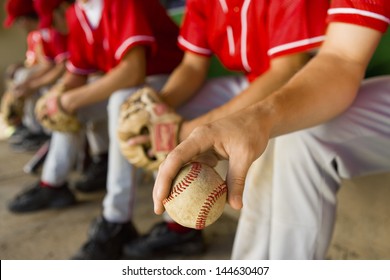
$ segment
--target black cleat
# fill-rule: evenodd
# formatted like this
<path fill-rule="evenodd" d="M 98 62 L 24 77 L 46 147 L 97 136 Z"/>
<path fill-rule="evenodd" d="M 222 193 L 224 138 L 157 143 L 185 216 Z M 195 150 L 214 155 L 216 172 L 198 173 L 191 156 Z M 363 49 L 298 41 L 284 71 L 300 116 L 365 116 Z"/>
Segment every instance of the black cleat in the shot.
<path fill-rule="evenodd" d="M 83 192 L 92 192 L 105 189 L 107 180 L 108 160 L 108 154 L 92 157 L 92 161 L 83 175 L 81 179 L 75 182 L 75 187 L 78 191 Z"/>
<path fill-rule="evenodd" d="M 72 258 L 75 260 L 113 260 L 121 258 L 123 245 L 138 237 L 138 234 L 135 228 L 131 222 L 125 223 L 113 223 L 106 221 L 102 216 L 93 222 L 88 234 L 89 238 L 85 244 L 81 248 Z"/>
<path fill-rule="evenodd" d="M 8 208 L 11 212 L 20 213 L 32 212 L 35 211 L 53 208 L 63 208 L 75 204 L 76 200 L 74 195 L 69 189 L 66 183 L 64 186 L 57 188 L 51 188 L 43 186 L 38 182 L 32 186 L 28 189 L 19 194 L 14 200 L 9 203 Z"/>
<path fill-rule="evenodd" d="M 172 255 L 194 255 L 203 253 L 206 248 L 204 240 L 202 235 L 202 231 L 191 229 L 187 232 L 183 233 L 179 233 L 169 230 L 166 222 L 161 222 L 153 227 L 149 233 L 129 243 L 124 246 L 124 258 L 131 259 L 152 259 L 161 258 Z"/>

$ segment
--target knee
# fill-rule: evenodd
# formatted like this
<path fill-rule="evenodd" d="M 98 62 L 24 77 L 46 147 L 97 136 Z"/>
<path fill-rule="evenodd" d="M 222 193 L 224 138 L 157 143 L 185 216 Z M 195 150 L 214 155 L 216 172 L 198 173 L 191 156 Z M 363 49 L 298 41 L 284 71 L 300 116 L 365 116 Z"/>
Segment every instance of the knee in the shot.
<path fill-rule="evenodd" d="M 134 87 L 134 88 L 121 89 L 116 91 L 110 96 L 107 107 L 108 113 L 109 118 L 115 118 L 116 121 L 119 116 L 120 108 L 121 106 L 128 98 L 130 96 L 138 89 L 138 87 Z"/>
<path fill-rule="evenodd" d="M 307 152 L 310 147 L 310 142 L 313 142 L 313 137 L 311 134 L 304 131 L 301 131 L 293 133 L 284 136 L 278 137 L 275 142 L 275 158 L 282 161 L 291 160 L 297 160 L 301 157 L 304 152 Z"/>

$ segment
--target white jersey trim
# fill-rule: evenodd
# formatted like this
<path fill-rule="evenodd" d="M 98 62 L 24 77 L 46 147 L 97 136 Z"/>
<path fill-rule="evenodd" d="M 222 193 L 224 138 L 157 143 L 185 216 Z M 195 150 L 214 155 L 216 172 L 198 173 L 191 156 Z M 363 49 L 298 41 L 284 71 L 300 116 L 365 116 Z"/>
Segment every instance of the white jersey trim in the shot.
<path fill-rule="evenodd" d="M 49 42 L 51 39 L 50 33 L 48 28 L 44 28 L 40 30 L 39 29 L 41 39 L 46 42 Z"/>
<path fill-rule="evenodd" d="M 69 52 L 66 52 L 59 54 L 53 59 L 57 62 L 61 62 L 69 58 L 70 55 Z"/>
<path fill-rule="evenodd" d="M 92 45 L 94 42 L 94 40 L 91 29 L 90 29 L 89 25 L 86 21 L 84 16 L 82 15 L 82 11 L 80 7 L 78 5 L 80 4 L 76 4 L 75 7 L 76 16 L 86 36 L 88 43 Z"/>
<path fill-rule="evenodd" d="M 297 48 L 303 46 L 324 41 L 325 37 L 326 36 L 317 36 L 319 37 L 315 37 L 307 39 L 297 41 L 281 45 L 275 47 L 268 50 L 267 54 L 270 56 L 271 56 L 277 53 L 291 49 Z"/>
<path fill-rule="evenodd" d="M 231 26 L 229 24 L 226 29 L 228 41 L 229 49 L 229 54 L 232 56 L 234 56 L 235 52 L 235 44 L 233 30 Z"/>
<path fill-rule="evenodd" d="M 222 9 L 225 14 L 228 12 L 228 7 L 226 1 L 227 0 L 219 0 L 220 4 Z"/>
<path fill-rule="evenodd" d="M 139 35 L 135 36 L 134 36 L 127 39 L 120 45 L 115 53 L 115 57 L 117 60 L 120 59 L 123 54 L 123 53 L 128 47 L 136 42 L 145 41 L 150 42 L 154 42 L 155 40 L 153 36 Z"/>
<path fill-rule="evenodd" d="M 101 0 L 90 0 L 86 2 L 81 1 L 77 3 L 79 4 L 81 9 L 84 10 L 85 13 L 91 26 L 95 29 L 99 26 L 103 13 L 103 1 Z"/>
<path fill-rule="evenodd" d="M 328 15 L 341 14 L 355 14 L 364 16 L 380 20 L 390 24 L 390 19 L 380 14 L 364 10 L 362 10 L 351 8 L 332 8 L 328 10 Z"/>
<path fill-rule="evenodd" d="M 241 14 L 241 23 L 242 27 L 241 38 L 241 58 L 244 69 L 248 72 L 251 72 L 251 68 L 248 61 L 247 52 L 247 47 L 248 25 L 247 27 L 248 21 L 247 19 L 248 11 L 251 0 L 245 0 L 242 7 Z"/>
<path fill-rule="evenodd" d="M 204 48 L 200 47 L 197 46 L 191 43 L 185 39 L 181 36 L 178 37 L 178 42 L 183 46 L 188 49 L 196 53 L 207 55 L 211 55 L 212 53 L 213 52 L 209 49 Z"/>

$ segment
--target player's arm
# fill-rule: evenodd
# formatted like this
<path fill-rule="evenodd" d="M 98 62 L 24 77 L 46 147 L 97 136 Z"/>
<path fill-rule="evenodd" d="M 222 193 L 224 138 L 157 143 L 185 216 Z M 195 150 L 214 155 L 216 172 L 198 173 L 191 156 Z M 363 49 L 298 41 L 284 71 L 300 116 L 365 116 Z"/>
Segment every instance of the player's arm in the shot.
<path fill-rule="evenodd" d="M 30 92 L 34 92 L 38 90 L 40 88 L 54 83 L 62 76 L 65 71 L 65 61 L 63 62 L 57 63 L 50 68 L 49 71 L 47 71 L 43 74 L 38 77 L 34 78 L 29 81 L 27 85 L 29 93 Z"/>
<path fill-rule="evenodd" d="M 65 61 L 57 63 L 50 69 L 50 70 L 40 77 L 31 81 L 30 86 L 30 87 L 34 89 L 38 89 L 41 87 L 52 84 L 53 83 L 57 80 L 64 74 L 65 70 Z"/>
<path fill-rule="evenodd" d="M 87 84 L 88 75 L 80 75 L 67 71 L 66 71 L 59 83 L 61 83 L 63 86 L 65 91 L 68 91 L 73 89 L 78 88 Z"/>
<path fill-rule="evenodd" d="M 381 33 L 371 29 L 350 24 L 338 23 L 331 24 L 327 33 L 327 38 L 318 55 L 300 72 L 283 87 L 264 101 L 254 106 L 251 110 L 255 115 L 262 116 L 269 122 L 270 129 L 269 134 L 273 137 L 306 128 L 317 125 L 330 120 L 346 110 L 354 100 L 368 64 L 381 37 Z"/>
<path fill-rule="evenodd" d="M 74 112 L 79 108 L 84 106 L 108 99 L 112 93 L 122 88 L 126 88 L 136 86 L 144 83 L 146 74 L 146 60 L 144 47 L 138 46 L 133 48 L 126 54 L 118 65 L 97 81 L 67 92 L 61 97 L 61 103 L 65 110 L 69 112 Z"/>
<path fill-rule="evenodd" d="M 170 107 L 176 108 L 185 103 L 188 99 L 192 97 L 195 92 L 201 87 L 204 82 L 206 78 L 210 63 L 210 58 L 205 56 L 198 55 L 187 51 L 184 56 L 181 62 L 172 73 L 161 91 L 164 100 Z"/>
<path fill-rule="evenodd" d="M 283 85 L 300 69 L 306 64 L 310 57 L 309 53 L 298 53 L 294 54 L 286 55 L 272 59 L 269 70 L 260 76 L 253 82 L 250 85 L 247 89 L 223 105 L 199 117 L 184 124 L 182 128 L 181 139 L 182 140 L 197 126 L 211 122 L 236 112 L 253 104 L 263 99 Z"/>
<path fill-rule="evenodd" d="M 242 205 L 242 196 L 246 174 L 252 162 L 262 154 L 270 138 L 316 125 L 334 118 L 348 108 L 354 100 L 368 63 L 381 37 L 378 31 L 354 25 L 339 23 L 333 23 L 329 26 L 325 42 L 316 56 L 284 86 L 263 100 L 243 110 L 209 124 L 196 128 L 193 133 L 170 153 L 165 161 L 160 167 L 153 191 L 153 196 L 156 214 L 161 214 L 163 210 L 162 201 L 168 194 L 172 180 L 184 163 L 207 152 L 229 160 L 227 183 L 229 189 L 228 201 L 233 208 L 239 209 Z"/>
<path fill-rule="evenodd" d="M 28 80 L 36 79 L 44 75 L 53 69 L 54 65 L 53 63 L 45 61 L 35 66 L 34 65 L 34 70 L 32 74 L 30 75 Z"/>

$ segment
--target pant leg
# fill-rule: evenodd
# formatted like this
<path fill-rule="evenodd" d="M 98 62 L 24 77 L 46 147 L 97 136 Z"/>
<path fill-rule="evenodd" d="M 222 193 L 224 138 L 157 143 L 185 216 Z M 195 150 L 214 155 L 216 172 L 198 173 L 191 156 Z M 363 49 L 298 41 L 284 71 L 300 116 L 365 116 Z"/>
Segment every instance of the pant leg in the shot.
<path fill-rule="evenodd" d="M 109 144 L 108 127 L 108 118 L 107 111 L 108 101 L 103 101 L 88 107 L 86 109 L 84 112 L 84 116 L 79 116 L 85 124 L 85 130 L 86 136 L 90 149 L 91 155 L 97 155 L 105 153 L 108 151 Z"/>
<path fill-rule="evenodd" d="M 121 153 L 117 136 L 117 128 L 121 104 L 132 94 L 142 86 L 119 90 L 112 94 L 109 99 L 108 108 L 109 145 L 108 173 L 107 184 L 107 192 L 103 202 L 103 215 L 108 221 L 121 223 L 131 220 L 134 206 L 136 191 L 136 168 L 128 162 L 126 158 Z M 167 78 L 167 76 L 158 76 L 148 77 L 147 82 L 148 84 L 157 90 L 160 90 Z"/>
<path fill-rule="evenodd" d="M 69 175 L 75 163 L 77 156 L 78 150 L 80 149 L 81 139 L 81 133 L 71 133 L 53 132 L 51 138 L 50 144 L 49 151 L 45 160 L 44 165 L 42 170 L 41 181 L 42 181 L 53 186 L 60 186 L 66 182 Z"/>
<path fill-rule="evenodd" d="M 35 107 L 36 103 L 40 96 L 38 93 L 36 93 L 25 99 L 24 109 L 24 113 L 22 121 L 23 125 L 31 132 L 37 134 L 42 132 L 43 130 L 42 126 L 40 124 L 36 118 L 35 113 Z"/>
<path fill-rule="evenodd" d="M 107 153 L 109 144 L 108 127 L 108 117 L 107 112 L 108 100 L 105 100 L 94 104 L 90 106 L 85 107 L 82 112 L 80 112 L 78 116 L 81 122 L 85 123 L 85 131 L 86 139 L 89 145 L 91 155 L 98 155 L 102 154 Z M 92 83 L 96 81 L 101 78 L 101 75 L 96 75 L 88 78 L 88 83 Z"/>
<path fill-rule="evenodd" d="M 368 80 L 364 82 L 354 103 L 344 114 L 323 125 L 277 138 L 275 145 L 275 159 L 273 185 L 271 235 L 269 254 L 271 259 L 324 259 L 332 236 L 335 219 L 337 193 L 340 183 L 340 178 L 349 178 L 357 176 L 390 171 L 390 77 L 381 77 Z"/>
<path fill-rule="evenodd" d="M 69 175 L 75 165 L 79 151 L 83 151 L 83 144 L 82 137 L 85 132 L 84 129 L 77 133 L 52 132 L 52 135 L 50 143 L 49 151 L 44 164 L 41 177 L 42 181 L 53 186 L 60 186 L 67 181 Z M 83 123 L 86 128 L 86 122 L 99 122 L 106 119 L 106 110 L 107 102 L 100 102 L 83 108 L 79 110 L 78 115 L 79 120 Z"/>
<path fill-rule="evenodd" d="M 43 128 L 37 119 L 35 115 L 35 107 L 36 103 L 40 97 L 46 93 L 48 89 L 48 87 L 43 87 L 39 89 L 35 93 L 25 99 L 24 112 L 23 120 L 22 121 L 25 127 L 31 132 L 36 134 L 40 133 L 44 133 L 49 134 L 51 133 L 44 128 Z"/>
<path fill-rule="evenodd" d="M 86 131 L 86 136 L 89 146 L 91 155 L 100 155 L 106 153 L 107 153 L 109 144 L 108 129 L 108 120 L 101 120 L 103 121 L 90 122 L 87 124 Z"/>
<path fill-rule="evenodd" d="M 242 92 L 249 84 L 247 80 L 244 76 L 229 76 L 223 77 L 209 79 L 202 87 L 193 97 L 180 107 L 176 111 L 186 119 L 192 119 L 200 116 L 224 104 L 234 97 Z"/>
<path fill-rule="evenodd" d="M 268 259 L 271 227 L 270 221 L 271 219 L 271 208 L 272 190 L 274 141 L 272 139 L 268 145 L 262 156 L 253 163 L 247 175 L 243 197 L 243 207 L 241 211 L 234 241 L 231 259 L 241 260 L 248 259 Z"/>

